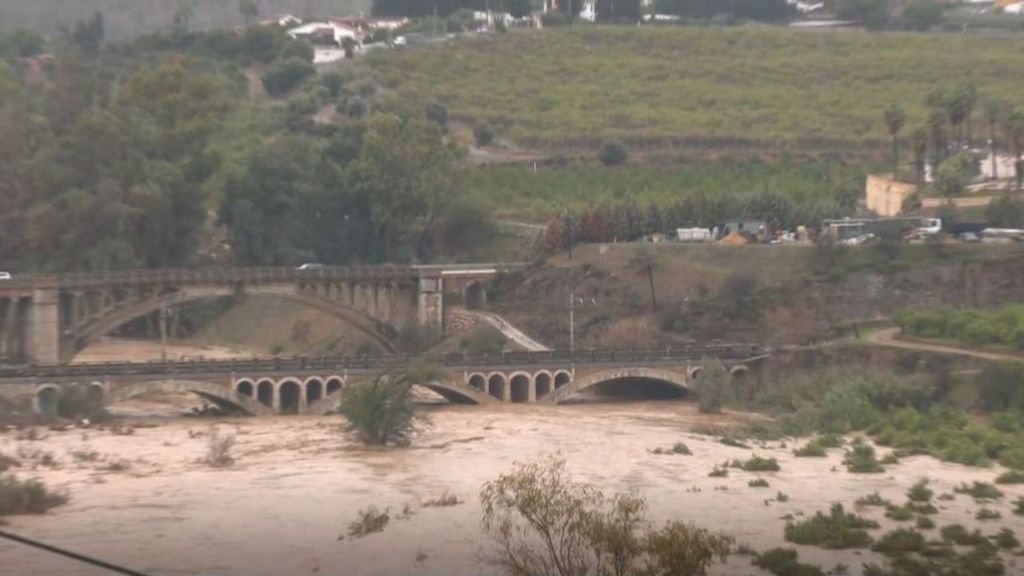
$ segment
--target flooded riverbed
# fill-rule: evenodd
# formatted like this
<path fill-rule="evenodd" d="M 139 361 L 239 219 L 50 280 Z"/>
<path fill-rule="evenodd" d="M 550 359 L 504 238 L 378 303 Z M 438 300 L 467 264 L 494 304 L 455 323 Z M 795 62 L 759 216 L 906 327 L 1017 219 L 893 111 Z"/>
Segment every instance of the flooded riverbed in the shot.
<path fill-rule="evenodd" d="M 71 502 L 44 515 L 11 517 L 8 529 L 155 575 L 199 575 L 278 576 L 299 574 L 464 576 L 497 573 L 484 562 L 491 545 L 481 528 L 478 493 L 482 484 L 508 470 L 514 461 L 531 461 L 549 453 L 561 452 L 575 477 L 609 491 L 637 490 L 647 498 L 653 520 L 682 519 L 727 532 L 758 550 L 783 545 L 784 517 L 825 510 L 837 500 L 852 508 L 856 499 L 876 490 L 893 502 L 903 503 L 906 489 L 921 477 L 928 477 L 938 495 L 963 482 L 994 480 L 997 469 L 974 469 L 921 457 L 908 458 L 876 475 L 850 475 L 841 464 L 842 450 L 831 450 L 828 458 L 794 458 L 791 444 L 747 449 L 724 446 L 714 438 L 691 433 L 693 426 L 720 424 L 724 417 L 699 415 L 693 405 L 681 401 L 564 406 L 441 407 L 430 410 L 430 425 L 417 434 L 413 448 L 383 451 L 360 448 L 343 434 L 339 417 L 293 417 L 223 420 L 159 419 L 127 436 L 99 430 L 45 431 L 41 440 L 18 439 L 15 431 L 0 435 L 0 451 L 30 460 L 33 450 L 51 452 L 59 467 L 16 468 L 21 477 L 37 477 L 70 495 Z M 939 503 L 938 526 L 956 522 L 991 534 L 1006 526 L 1024 535 L 1024 520 L 1013 515 L 1011 501 L 1024 494 L 1024 486 L 1005 486 L 1006 497 L 988 506 L 1001 512 L 1003 520 L 980 523 L 973 518 L 980 506 L 965 494 Z M 37 576 L 98 575 L 103 572 L 34 550 L 0 541 L 0 573 Z M 757 474 L 734 470 L 725 479 L 707 476 L 714 464 L 755 454 L 779 458 L 781 472 Z M 201 464 L 212 428 L 236 435 L 235 465 L 219 470 Z M 393 517 L 384 531 L 361 538 L 340 538 L 363 507 L 389 508 Z M 800 546 L 802 559 L 828 568 L 843 562 L 854 572 L 874 555 L 867 551 L 828 551 Z M 735 556 L 714 574 L 759 574 L 747 557 Z M 449 492 L 465 501 L 454 507 L 424 508 L 421 503 Z M 683 440 L 693 455 L 653 455 L 652 448 L 667 448 Z M 896 525 L 875 508 L 859 511 L 883 524 L 875 536 Z M 770 488 L 748 488 L 748 481 L 759 476 L 770 481 Z M 1021 573 L 1016 559 L 1006 556 L 1009 575 Z M 126 471 L 110 471 L 110 462 L 124 462 Z M 789 496 L 788 502 L 775 501 L 779 491 Z M 412 514 L 397 519 L 405 508 Z"/>

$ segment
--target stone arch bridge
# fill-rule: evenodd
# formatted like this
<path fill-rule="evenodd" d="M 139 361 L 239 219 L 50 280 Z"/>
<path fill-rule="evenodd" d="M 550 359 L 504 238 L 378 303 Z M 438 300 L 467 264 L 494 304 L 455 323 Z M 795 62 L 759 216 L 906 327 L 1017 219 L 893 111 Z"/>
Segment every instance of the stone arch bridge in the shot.
<path fill-rule="evenodd" d="M 519 264 L 468 264 L 427 266 L 327 267 L 303 270 L 284 267 L 141 270 L 104 273 L 80 273 L 20 277 L 0 281 L 0 360 L 41 364 L 65 363 L 90 343 L 130 321 L 164 309 L 208 298 L 236 295 L 267 295 L 294 300 L 338 317 L 377 344 L 384 351 L 394 351 L 393 341 L 398 329 L 413 322 L 426 330 L 442 333 L 445 295 L 459 295 L 465 299 L 482 292 L 480 281 L 525 267 Z"/>
<path fill-rule="evenodd" d="M 370 357 L 302 358 L 58 365 L 0 369 L 0 395 L 11 397 L 31 397 L 38 411 L 53 403 L 62 386 L 85 386 L 109 404 L 156 391 L 191 392 L 214 403 L 254 415 L 287 414 L 324 414 L 339 407 L 342 389 L 356 381 L 408 366 L 413 359 L 402 354 Z M 502 402 L 555 404 L 568 401 L 589 390 L 611 385 L 629 388 L 654 383 L 669 391 L 689 392 L 707 357 L 717 358 L 731 378 L 745 378 L 769 352 L 755 345 L 726 344 L 659 349 L 516 352 L 493 355 L 455 354 L 427 359 L 428 364 L 438 367 L 435 379 L 420 384 L 454 403 L 483 404 Z"/>

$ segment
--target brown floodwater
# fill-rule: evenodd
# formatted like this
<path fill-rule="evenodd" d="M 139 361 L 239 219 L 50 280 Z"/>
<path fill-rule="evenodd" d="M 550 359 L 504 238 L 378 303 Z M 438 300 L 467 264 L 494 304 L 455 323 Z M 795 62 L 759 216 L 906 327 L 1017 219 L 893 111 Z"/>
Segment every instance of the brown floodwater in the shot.
<path fill-rule="evenodd" d="M 412 449 L 372 450 L 359 447 L 343 433 L 339 417 L 295 417 L 231 419 L 147 418 L 152 425 L 125 436 L 102 430 L 45 431 L 43 440 L 18 440 L 14 430 L 0 434 L 0 453 L 21 454 L 27 464 L 16 470 L 19 476 L 39 478 L 70 495 L 70 502 L 43 515 L 10 517 L 7 529 L 154 575 L 282 576 L 319 573 L 351 576 L 406 575 L 466 576 L 498 573 L 486 561 L 493 545 L 481 528 L 478 494 L 482 484 L 509 470 L 513 463 L 560 452 L 575 477 L 608 492 L 634 490 L 646 496 L 652 520 L 680 519 L 727 532 L 758 550 L 783 545 L 784 516 L 808 515 L 840 501 L 852 509 L 855 499 L 873 491 L 900 504 L 909 485 L 928 476 L 937 495 L 963 482 L 993 480 L 999 470 L 969 468 L 924 457 L 907 458 L 878 475 L 850 475 L 841 464 L 841 450 L 832 450 L 827 458 L 796 458 L 779 443 L 753 449 L 732 448 L 690 431 L 693 426 L 720 424 L 727 417 L 700 415 L 690 403 L 674 401 L 550 406 L 444 406 L 430 409 L 430 424 L 417 434 Z M 0 540 L 0 574 L 46 576 L 102 575 L 103 571 Z M 964 494 L 939 504 L 938 525 L 956 522 L 991 534 L 1006 526 L 1024 535 L 1024 519 L 1013 515 L 1011 502 L 1024 494 L 1024 486 L 1005 486 L 1006 497 L 988 506 L 1001 512 L 1003 520 L 980 523 L 973 518 L 980 506 Z M 752 453 L 779 458 L 782 471 L 757 475 L 733 469 L 726 479 L 707 476 L 714 464 L 735 458 L 748 458 Z M 236 435 L 235 464 L 222 470 L 200 464 L 213 428 Z M 870 551 L 832 551 L 798 546 L 802 559 L 830 568 L 841 562 L 857 574 L 862 563 L 876 558 Z M 364 507 L 389 508 L 393 518 L 382 532 L 359 538 L 339 538 Z M 747 557 L 734 556 L 713 574 L 760 574 Z M 424 508 L 422 503 L 448 492 L 465 501 L 454 507 Z M 649 450 L 669 447 L 684 440 L 694 455 L 655 455 Z M 60 467 L 31 466 L 34 451 L 51 452 Z M 896 525 L 876 507 L 859 512 L 881 522 L 884 531 Z M 770 488 L 750 488 L 746 483 L 758 475 L 770 481 Z M 1022 573 L 1017 559 L 1007 555 L 1008 574 Z M 107 471 L 110 462 L 126 462 L 126 471 Z M 73 453 L 98 452 L 96 460 L 84 461 Z M 154 412 L 153 407 L 139 402 L 133 413 Z M 790 497 L 784 504 L 773 500 L 780 490 Z M 406 508 L 409 517 L 396 518 Z"/>

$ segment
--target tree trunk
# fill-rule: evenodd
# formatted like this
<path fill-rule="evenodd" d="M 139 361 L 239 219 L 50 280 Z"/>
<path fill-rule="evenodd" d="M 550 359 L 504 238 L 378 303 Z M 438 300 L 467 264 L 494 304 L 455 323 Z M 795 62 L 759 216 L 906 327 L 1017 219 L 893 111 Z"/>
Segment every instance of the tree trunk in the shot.
<path fill-rule="evenodd" d="M 898 138 L 896 134 L 893 134 L 893 141 L 892 145 L 893 149 L 893 177 L 894 181 L 899 179 L 899 173 L 898 150 Z"/>
<path fill-rule="evenodd" d="M 998 180 L 998 163 L 996 157 L 997 148 L 996 145 L 995 126 L 994 122 L 990 122 L 990 152 L 991 156 L 992 180 Z"/>
<path fill-rule="evenodd" d="M 657 306 L 653 273 L 653 269 L 652 265 L 647 267 L 647 272 L 649 283 L 651 298 L 652 311 L 656 311 Z"/>

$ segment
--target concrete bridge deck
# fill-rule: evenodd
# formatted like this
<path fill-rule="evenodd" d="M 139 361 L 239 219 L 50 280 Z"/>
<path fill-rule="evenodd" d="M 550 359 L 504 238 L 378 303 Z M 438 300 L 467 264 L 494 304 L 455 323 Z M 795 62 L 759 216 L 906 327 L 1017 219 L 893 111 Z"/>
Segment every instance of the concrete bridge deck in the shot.
<path fill-rule="evenodd" d="M 587 389 L 607 383 L 649 381 L 680 391 L 689 391 L 703 366 L 703 358 L 716 357 L 732 377 L 741 377 L 770 352 L 762 347 L 742 343 L 653 349 L 513 352 L 496 355 L 478 354 L 454 354 L 424 358 L 397 355 L 309 358 L 305 357 L 215 360 L 180 362 L 138 362 L 28 366 L 0 368 L 0 396 L 32 398 L 37 409 L 44 412 L 65 386 L 84 385 L 111 403 L 157 391 L 192 392 L 221 405 L 232 406 L 250 414 L 325 413 L 338 407 L 342 389 L 352 382 L 391 370 L 400 370 L 415 362 L 437 368 L 437 378 L 421 384 L 453 402 L 481 404 L 495 402 L 560 403 Z"/>

